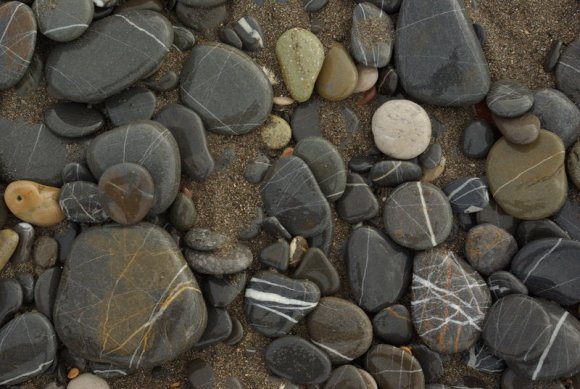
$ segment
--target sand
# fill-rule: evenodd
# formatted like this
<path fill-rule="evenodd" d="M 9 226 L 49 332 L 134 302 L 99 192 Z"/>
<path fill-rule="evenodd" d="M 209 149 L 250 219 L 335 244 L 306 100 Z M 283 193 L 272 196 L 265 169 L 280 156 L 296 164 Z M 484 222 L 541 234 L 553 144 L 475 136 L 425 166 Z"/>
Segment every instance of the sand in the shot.
<path fill-rule="evenodd" d="M 544 72 L 542 65 L 553 38 L 569 44 L 580 32 L 579 18 L 580 8 L 577 0 L 480 0 L 479 4 L 466 0 L 469 15 L 486 29 L 487 39 L 484 50 L 494 80 L 509 78 L 516 79 L 531 88 L 554 87 L 554 76 Z M 261 152 L 266 152 L 258 131 L 237 137 L 208 134 L 209 148 L 217 161 L 222 160 L 223 151 L 236 156 L 227 168 L 215 171 L 210 178 L 201 183 L 185 180 L 181 183 L 192 191 L 199 214 L 198 226 L 217 230 L 235 239 L 242 225 L 253 218 L 261 202 L 258 188 L 246 182 L 243 177 L 244 166 Z M 251 330 L 244 319 L 241 295 L 229 308 L 230 314 L 242 322 L 245 332 L 243 341 L 235 346 L 217 345 L 202 351 L 190 351 L 177 360 L 165 365 L 168 374 L 161 379 L 152 378 L 151 371 L 141 371 L 128 377 L 107 380 L 113 389 L 131 389 L 184 387 L 186 379 L 185 366 L 188 360 L 203 358 L 213 366 L 220 388 L 228 376 L 235 376 L 248 388 L 274 388 L 280 386 L 268 379 L 262 355 L 269 340 Z M 308 27 L 314 18 L 325 27 L 318 35 L 326 49 L 336 40 L 348 47 L 352 12 L 355 2 L 351 0 L 333 0 L 320 12 L 309 14 L 302 10 L 301 0 L 291 0 L 285 5 L 272 0 L 266 0 L 263 6 L 256 5 L 253 0 L 230 0 L 229 17 L 224 24 L 229 25 L 245 15 L 252 15 L 258 20 L 265 34 L 265 48 L 258 53 L 248 53 L 259 65 L 267 67 L 281 81 L 280 70 L 275 59 L 274 48 L 277 37 L 291 27 Z M 360 94 L 339 103 L 322 102 L 321 128 L 324 136 L 339 148 L 346 163 L 353 155 L 364 155 L 372 144 L 370 119 L 378 104 L 374 102 L 362 107 L 357 106 Z M 483 162 L 465 158 L 460 152 L 459 141 L 462 130 L 473 116 L 472 108 L 446 108 L 423 106 L 447 126 L 447 130 L 439 140 L 448 163 L 445 172 L 435 183 L 441 186 L 461 176 L 485 174 Z M 34 122 L 42 120 L 43 110 L 54 100 L 48 96 L 44 82 L 39 89 L 24 97 L 18 96 L 12 91 L 0 92 L 0 111 L 3 117 Z M 451 356 L 445 364 L 445 373 L 438 383 L 453 384 L 466 375 L 480 379 L 486 388 L 495 388 L 497 377 L 482 374 L 465 367 L 459 356 Z M 336 231 L 330 258 L 341 274 L 342 287 L 337 295 L 348 298 L 348 287 L 343 264 L 336 252 L 349 235 L 350 227 L 334 215 Z M 347 136 L 343 110 L 346 106 L 354 111 L 360 120 L 360 130 L 353 136 Z M 186 54 L 173 49 L 166 59 L 160 73 L 169 70 L 179 72 Z M 263 233 L 248 243 L 255 255 L 273 239 Z M 170 102 L 178 101 L 177 90 L 158 94 L 158 109 Z M 459 231 L 453 240 L 444 246 L 462 252 L 464 233 Z M 51 377 L 41 377 L 22 385 L 24 389 L 41 388 Z M 199 42 L 217 40 L 216 31 L 195 34 Z M 0 275 L 5 278 L 30 265 L 9 266 Z M 287 96 L 283 82 L 274 85 L 275 96 Z M 274 107 L 274 112 L 283 116 L 291 114 L 293 107 Z M 389 190 L 379 192 L 379 202 L 384 203 Z M 299 325 L 293 333 L 304 334 L 304 327 Z M 255 263 L 251 270 L 256 271 L 260 267 Z M 17 220 L 11 219 L 8 225 L 13 225 Z M 409 295 L 402 302 L 408 305 Z M 44 38 L 40 44 L 49 46 Z M 54 229 L 37 232 L 51 233 Z M 40 54 L 46 59 L 46 50 Z M 378 217 L 375 224 L 382 225 Z"/>

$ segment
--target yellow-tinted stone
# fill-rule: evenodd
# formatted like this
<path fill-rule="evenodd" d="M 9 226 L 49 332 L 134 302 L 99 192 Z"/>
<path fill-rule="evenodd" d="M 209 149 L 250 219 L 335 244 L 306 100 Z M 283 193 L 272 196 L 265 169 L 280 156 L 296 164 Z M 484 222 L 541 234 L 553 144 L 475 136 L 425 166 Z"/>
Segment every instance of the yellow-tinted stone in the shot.
<path fill-rule="evenodd" d="M 333 101 L 339 101 L 345 99 L 351 95 L 357 86 L 358 80 L 358 72 L 355 64 L 348 52 L 342 44 L 334 42 L 328 52 L 316 83 L 316 90 L 319 95 L 328 100 Z"/>
<path fill-rule="evenodd" d="M 58 203 L 61 189 L 43 185 L 30 181 L 14 181 L 7 186 L 4 196 L 6 204 L 12 213 L 21 220 L 35 225 L 44 227 L 54 225 L 60 222 L 64 219 L 64 215 Z"/>
<path fill-rule="evenodd" d="M 292 135 L 292 131 L 289 124 L 283 119 L 275 115 L 270 115 L 270 118 L 262 128 L 261 133 L 262 139 L 268 148 L 274 150 L 284 148 L 290 142 Z"/>
<path fill-rule="evenodd" d="M 2 270 L 9 260 L 16 249 L 19 241 L 19 235 L 14 231 L 10 229 L 5 229 L 0 231 L 0 271 Z"/>

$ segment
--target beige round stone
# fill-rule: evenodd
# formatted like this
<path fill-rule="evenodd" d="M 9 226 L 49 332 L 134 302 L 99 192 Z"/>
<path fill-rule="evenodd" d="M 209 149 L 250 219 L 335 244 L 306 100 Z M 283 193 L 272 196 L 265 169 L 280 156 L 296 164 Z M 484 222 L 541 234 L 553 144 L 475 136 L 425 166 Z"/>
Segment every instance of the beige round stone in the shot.
<path fill-rule="evenodd" d="M 370 67 L 359 64 L 357 67 L 358 77 L 358 81 L 353 93 L 365 92 L 371 88 L 375 85 L 378 79 L 379 74 L 378 69 L 374 67 Z"/>
<path fill-rule="evenodd" d="M 88 373 L 86 373 L 79 376 L 73 380 L 69 382 L 66 389 L 110 389 L 110 387 L 105 380 L 95 375 Z"/>
<path fill-rule="evenodd" d="M 11 182 L 6 189 L 4 196 L 6 204 L 12 213 L 21 220 L 38 226 L 45 227 L 54 225 L 64 220 L 64 214 L 59 205 L 59 201 L 60 189 L 43 185 L 30 181 L 22 181 Z"/>
<path fill-rule="evenodd" d="M 288 145 L 291 139 L 292 133 L 290 125 L 283 119 L 274 115 L 270 115 L 270 118 L 262 128 L 261 135 L 263 141 L 269 149 L 278 150 L 276 149 L 281 149 Z"/>
<path fill-rule="evenodd" d="M 429 116 L 424 109 L 412 101 L 406 100 L 391 100 L 380 106 L 375 112 L 372 119 L 372 130 L 376 146 L 386 155 L 392 158 L 405 160 L 415 158 L 428 148 L 431 136 L 431 124 Z"/>
<path fill-rule="evenodd" d="M 16 249 L 18 245 L 19 239 L 19 235 L 14 231 L 10 229 L 5 229 L 0 231 L 0 271 L 4 268 L 7 263 Z"/>

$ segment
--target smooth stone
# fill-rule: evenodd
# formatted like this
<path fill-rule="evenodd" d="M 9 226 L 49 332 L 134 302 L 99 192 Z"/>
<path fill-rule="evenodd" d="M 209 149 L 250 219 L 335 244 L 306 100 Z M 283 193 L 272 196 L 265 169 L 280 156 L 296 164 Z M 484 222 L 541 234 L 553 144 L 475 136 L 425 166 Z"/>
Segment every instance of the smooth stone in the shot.
<path fill-rule="evenodd" d="M 358 63 L 376 68 L 381 68 L 386 66 L 390 62 L 394 44 L 395 33 L 393 23 L 389 15 L 375 5 L 366 2 L 362 3 L 355 5 L 353 13 L 351 31 L 351 50 L 353 55 Z"/>
<path fill-rule="evenodd" d="M 353 173 L 348 173 L 346 187 L 343 195 L 336 203 L 336 211 L 340 218 L 351 224 L 356 224 L 373 218 L 379 214 L 379 204 L 377 199 L 371 189 L 360 175 Z"/>
<path fill-rule="evenodd" d="M 53 238 L 49 236 L 41 236 L 34 241 L 33 250 L 33 263 L 41 268 L 46 269 L 55 266 L 57 262 L 58 258 L 58 252 L 59 246 L 57 241 Z"/>
<path fill-rule="evenodd" d="M 580 82 L 577 75 L 580 64 L 580 38 L 577 38 L 569 44 L 560 57 L 560 59 L 556 68 L 556 84 L 559 90 L 560 90 L 570 98 L 578 106 L 580 106 Z"/>
<path fill-rule="evenodd" d="M 292 28 L 283 33 L 278 39 L 276 45 L 276 54 L 282 73 L 285 85 L 293 99 L 301 103 L 306 101 L 310 98 L 320 71 L 323 65 L 325 55 L 323 46 L 319 39 L 311 32 L 302 28 Z"/>
<path fill-rule="evenodd" d="M 391 14 L 393 13 L 397 13 L 398 12 L 402 2 L 402 0 L 370 0 L 369 3 L 371 3 L 378 7 L 379 7 L 384 11 Z M 366 0 L 354 0 L 358 3 L 366 2 Z"/>
<path fill-rule="evenodd" d="M 46 77 L 49 89 L 64 99 L 79 102 L 98 102 L 123 90 L 149 74 L 158 67 L 165 56 L 169 52 L 173 39 L 173 30 L 169 21 L 159 13 L 148 10 L 134 10 L 103 18 L 91 24 L 91 28 L 73 43 L 56 47 L 51 51 L 46 64 Z M 109 63 L 116 63 L 115 71 L 110 70 Z M 131 55 L 127 55 L 129 47 Z M 101 53 L 107 53 L 106 57 Z"/>
<path fill-rule="evenodd" d="M 132 163 L 121 163 L 107 168 L 101 176 L 98 187 L 103 208 L 108 216 L 114 221 L 120 224 L 126 225 L 135 224 L 142 220 L 148 213 L 154 205 L 155 191 L 154 183 L 153 179 L 147 170 L 142 166 Z"/>
<path fill-rule="evenodd" d="M 102 114 L 98 111 L 83 104 L 60 102 L 52 105 L 44 112 L 44 120 L 48 128 L 54 133 L 59 136 L 70 138 L 77 138 L 91 135 L 102 128 L 104 124 L 104 119 Z"/>
<path fill-rule="evenodd" d="M 32 10 L 26 5 L 21 2 L 14 1 L 10 1 L 0 5 L 0 28 L 1 34 L 0 45 L 5 49 L 0 55 L 0 67 L 2 70 L 0 77 L 0 90 L 7 89 L 18 83 L 24 76 L 31 62 L 35 49 L 37 33 L 37 24 Z"/>
<path fill-rule="evenodd" d="M 529 111 L 534 103 L 534 96 L 531 90 L 526 86 L 515 80 L 500 80 L 493 83 L 486 97 L 486 101 L 487 105 L 494 115 L 503 118 L 515 118 L 520 116 Z"/>
<path fill-rule="evenodd" d="M 234 47 L 240 50 L 242 49 L 243 45 L 242 41 L 238 35 L 234 30 L 234 28 L 226 27 L 219 30 L 218 34 L 220 41 L 224 43 Z"/>
<path fill-rule="evenodd" d="M 263 181 L 264 177 L 271 166 L 271 161 L 265 154 L 261 154 L 246 165 L 244 172 L 244 177 L 248 182 L 253 184 L 257 184 Z"/>
<path fill-rule="evenodd" d="M 223 234 L 206 229 L 198 228 L 193 228 L 186 233 L 184 237 L 184 241 L 186 245 L 190 248 L 194 250 L 201 251 L 213 251 L 218 249 L 225 245 L 228 241 L 228 237 Z"/>
<path fill-rule="evenodd" d="M 517 228 L 519 223 L 519 220 L 508 214 L 491 198 L 489 205 L 479 212 L 475 214 L 477 223 L 480 224 L 489 223 L 501 228 L 507 231 L 511 234 L 515 234 Z"/>
<path fill-rule="evenodd" d="M 57 267 L 53 267 L 43 272 L 42 274 L 38 279 L 34 291 L 34 297 L 35 305 L 39 312 L 46 316 L 47 318 L 52 319 L 52 314 L 57 295 L 57 291 L 62 273 L 61 269 Z"/>
<path fill-rule="evenodd" d="M 65 215 L 66 219 L 74 222 L 81 223 L 97 224 L 106 221 L 108 217 L 101 200 L 99 188 L 96 184 L 90 182 L 76 181 L 78 182 L 67 183 L 63 185 L 60 191 L 59 204 Z"/>
<path fill-rule="evenodd" d="M 410 314 L 407 308 L 400 304 L 395 304 L 380 311 L 374 316 L 372 321 L 374 334 L 381 340 L 391 345 L 399 346 L 409 344 L 413 335 L 413 327 Z"/>
<path fill-rule="evenodd" d="M 8 209 L 4 200 L 4 194 L 0 192 L 0 228 L 4 227 L 7 221 L 8 215 Z"/>
<path fill-rule="evenodd" d="M 23 314 L 12 320 L 0 329 L 0 385 L 18 384 L 40 375 L 49 369 L 55 360 L 58 345 L 54 330 L 49 320 L 40 313 L 34 312 Z"/>
<path fill-rule="evenodd" d="M 569 151 L 566 159 L 567 177 L 572 181 L 576 188 L 580 188 L 580 141 L 575 143 L 573 147 Z"/>
<path fill-rule="evenodd" d="M 35 53 L 32 58 L 28 69 L 22 78 L 18 82 L 14 87 L 17 96 L 27 96 L 39 87 L 44 75 L 44 63 L 39 54 Z"/>
<path fill-rule="evenodd" d="M 302 0 L 303 7 L 304 11 L 309 12 L 314 12 L 318 11 L 324 7 L 327 4 L 328 0 Z"/>
<path fill-rule="evenodd" d="M 306 237 L 310 237 L 320 234 L 330 222 L 330 208 L 326 199 L 309 167 L 301 158 L 290 156 L 275 161 L 267 174 L 261 193 L 265 211 L 267 215 L 276 217 L 287 231 L 293 236 L 301 235 Z"/>
<path fill-rule="evenodd" d="M 207 316 L 205 304 L 200 290 L 179 249 L 169 234 L 157 226 L 144 223 L 130 227 L 118 226 L 96 227 L 84 232 L 76 238 L 63 272 L 53 314 L 56 330 L 61 341 L 77 355 L 86 359 L 117 365 L 125 369 L 149 368 L 173 359 L 192 346 L 201 336 L 206 326 Z"/>
<path fill-rule="evenodd" d="M 501 389 L 565 389 L 565 388 L 560 381 L 548 382 L 544 381 L 535 383 L 527 378 L 523 378 L 514 372 L 514 370 L 507 368 L 502 375 L 500 381 Z"/>
<path fill-rule="evenodd" d="M 426 383 L 430 383 L 435 382 L 443 376 L 444 372 L 443 360 L 440 354 L 421 344 L 411 346 L 410 351 L 411 353 L 420 364 Z"/>
<path fill-rule="evenodd" d="M 107 169 L 117 164 L 129 162 L 139 164 L 150 173 L 155 185 L 155 198 L 153 206 L 149 212 L 151 216 L 159 214 L 168 209 L 173 202 L 179 189 L 181 168 L 179 151 L 177 143 L 169 130 L 156 122 L 150 121 L 141 121 L 108 131 L 100 135 L 92 141 L 87 152 L 87 159 L 90 170 L 96 178 L 100 179 Z M 131 142 L 126 141 L 131 138 Z"/>
<path fill-rule="evenodd" d="M 261 27 L 258 22 L 254 17 L 250 16 L 244 16 L 237 21 L 233 26 L 233 29 L 239 37 L 242 42 L 242 45 L 245 50 L 253 51 L 257 51 L 263 48 L 264 46 L 263 40 L 264 34 Z"/>
<path fill-rule="evenodd" d="M 287 146 L 291 139 L 292 135 L 292 131 L 289 124 L 281 117 L 274 115 L 270 115 L 269 119 L 261 129 L 261 138 L 268 149 L 273 150 L 281 149 Z"/>
<path fill-rule="evenodd" d="M 450 233 L 453 223 L 453 218 L 450 204 L 444 193 L 437 187 L 429 183 L 413 182 L 408 182 L 398 186 L 391 194 L 384 205 L 384 223 L 387 234 L 398 244 L 416 250 L 422 250 L 434 247 L 446 240 Z"/>
<path fill-rule="evenodd" d="M 314 247 L 318 248 L 323 251 L 324 254 L 328 256 L 330 252 L 331 247 L 333 243 L 334 233 L 334 226 L 332 222 L 330 222 L 325 230 L 320 234 L 310 238 L 308 238 L 308 243 L 310 247 Z"/>
<path fill-rule="evenodd" d="M 93 21 L 99 20 L 104 18 L 112 14 L 114 10 L 114 7 L 112 6 L 103 7 L 96 5 L 98 3 L 95 3 L 94 13 L 93 17 Z M 94 3 L 95 0 L 93 0 Z M 112 0 L 115 1 L 117 0 Z"/>
<path fill-rule="evenodd" d="M 320 101 L 313 99 L 298 105 L 295 109 L 291 121 L 291 125 L 293 138 L 298 142 L 307 137 L 316 136 L 321 137 L 322 135 L 320 127 Z"/>
<path fill-rule="evenodd" d="M 244 330 L 242 325 L 240 321 L 236 317 L 232 317 L 232 331 L 229 337 L 222 342 L 225 344 L 231 346 L 235 346 L 239 344 L 243 340 L 244 334 Z M 243 389 L 243 387 L 241 386 L 238 388 Z"/>
<path fill-rule="evenodd" d="M 543 63 L 543 67 L 546 72 L 552 72 L 555 68 L 558 63 L 561 53 L 563 42 L 557 39 L 552 41 L 552 43 Z"/>
<path fill-rule="evenodd" d="M 458 213 L 474 213 L 483 210 L 489 203 L 489 197 L 487 185 L 484 180 L 477 177 L 463 177 L 455 180 L 446 185 L 443 189 L 448 198 L 453 210 Z"/>
<path fill-rule="evenodd" d="M 391 96 L 395 94 L 398 88 L 399 80 L 398 74 L 394 68 L 389 66 L 384 68 L 380 72 L 379 77 L 377 83 L 377 90 L 379 94 L 384 95 Z"/>
<path fill-rule="evenodd" d="M 36 17 L 38 28 L 43 35 L 54 41 L 61 42 L 66 42 L 74 40 L 83 34 L 88 28 L 92 21 L 94 12 L 94 8 L 92 0 L 36 0 L 33 4 L 32 9 Z"/>
<path fill-rule="evenodd" d="M 10 278 L 0 280 L 0 325 L 4 324 L 14 316 L 14 314 L 18 312 L 22 306 L 24 297 L 22 288 L 19 282 L 16 279 Z"/>
<path fill-rule="evenodd" d="M 459 226 L 464 230 L 468 230 L 477 225 L 476 214 L 468 214 L 463 213 L 459 214 L 456 214 Z"/>
<path fill-rule="evenodd" d="M 293 276 L 294 278 L 307 279 L 315 283 L 319 288 L 322 296 L 331 295 L 337 292 L 340 286 L 340 278 L 336 269 L 328 259 L 324 252 L 318 248 L 313 247 L 308 249 L 304 255 Z"/>
<path fill-rule="evenodd" d="M 285 335 L 305 316 L 316 307 L 320 298 L 320 292 L 316 284 L 308 280 L 295 280 L 274 272 L 260 271 L 251 278 L 245 291 L 244 308 L 247 321 L 258 333 L 270 337 L 279 337 Z"/>
<path fill-rule="evenodd" d="M 200 358 L 197 358 L 193 360 L 188 362 L 186 368 L 188 381 L 196 388 L 201 388 L 208 389 L 213 388 L 216 383 L 216 378 L 212 366 L 206 361 Z"/>
<path fill-rule="evenodd" d="M 0 231 L 0 271 L 4 268 L 12 256 L 16 249 L 18 245 L 19 241 L 19 235 L 14 231 L 10 229 L 4 229 Z"/>
<path fill-rule="evenodd" d="M 11 258 L 12 262 L 16 264 L 24 263 L 30 260 L 31 256 L 36 233 L 34 227 L 28 223 L 19 223 L 12 228 L 19 235 L 19 240 L 16 249 Z"/>
<path fill-rule="evenodd" d="M 447 161 L 445 157 L 442 157 L 439 163 L 436 167 L 427 169 L 423 168 L 423 175 L 421 179 L 421 181 L 428 182 L 433 182 L 442 176 L 445 170 L 446 165 Z"/>
<path fill-rule="evenodd" d="M 507 267 L 518 250 L 518 246 L 514 237 L 504 230 L 491 224 L 481 224 L 470 229 L 467 235 L 465 245 L 465 252 L 468 262 L 478 271 L 484 275 L 489 275 L 494 272 L 501 270 Z"/>
<path fill-rule="evenodd" d="M 245 287 L 247 279 L 247 275 L 244 271 L 233 275 L 219 278 L 218 277 L 208 276 L 202 278 L 201 285 L 206 302 L 212 306 L 220 308 L 225 308 L 233 302 Z"/>
<path fill-rule="evenodd" d="M 19 283 L 22 289 L 23 295 L 23 304 L 32 304 L 34 301 L 34 289 L 36 281 L 33 274 L 29 272 L 18 272 L 15 274 L 15 278 Z"/>
<path fill-rule="evenodd" d="M 67 389 L 111 389 L 107 382 L 103 379 L 93 374 L 89 373 L 85 373 L 80 375 L 68 383 Z"/>
<path fill-rule="evenodd" d="M 431 136 L 431 123 L 429 117 L 423 108 L 411 101 L 407 100 L 391 100 L 381 105 L 375 112 L 372 119 L 372 130 L 374 137 L 374 141 L 378 148 L 386 155 L 392 158 L 399 159 L 411 159 L 418 156 L 425 151 L 429 144 Z"/>
<path fill-rule="evenodd" d="M 530 113 L 526 113 L 521 116 L 514 118 L 504 118 L 493 115 L 493 118 L 496 125 L 502 134 L 509 142 L 522 145 L 529 144 L 535 141 L 539 135 L 540 127 L 540 121 L 537 116 Z"/>
<path fill-rule="evenodd" d="M 481 119 L 474 119 L 466 126 L 462 134 L 461 141 L 461 149 L 464 155 L 470 158 L 479 159 L 486 158 L 490 150 L 496 141 L 496 136 L 493 127 L 487 122 Z"/>
<path fill-rule="evenodd" d="M 226 252 L 222 253 L 202 252 L 198 252 L 191 250 L 187 250 L 185 256 L 188 263 L 196 273 L 215 275 L 234 274 L 245 270 L 251 265 L 253 258 L 251 250 L 245 245 L 239 243 Z"/>
<path fill-rule="evenodd" d="M 509 214 L 517 218 L 527 220 L 535 220 L 544 218 L 555 214 L 565 202 L 568 188 L 564 165 L 565 151 L 564 146 L 559 137 L 548 131 L 541 130 L 538 139 L 530 145 L 517 145 L 511 144 L 504 138 L 500 139 L 492 148 L 487 159 L 486 170 L 490 191 L 498 205 Z"/>
<path fill-rule="evenodd" d="M 195 225 L 198 216 L 196 208 L 191 198 L 183 193 L 179 193 L 169 210 L 169 218 L 171 225 L 179 231 L 188 231 Z"/>
<path fill-rule="evenodd" d="M 325 383 L 323 387 L 325 389 L 340 389 L 344 388 L 355 389 L 369 389 L 359 369 L 352 365 L 343 365 L 333 370 L 331 376 Z"/>
<path fill-rule="evenodd" d="M 477 23 L 473 23 L 473 28 L 476 35 L 482 47 L 483 46 L 484 46 L 487 40 L 486 37 L 487 39 L 485 28 L 481 25 Z"/>
<path fill-rule="evenodd" d="M 462 358 L 467 367 L 474 369 L 487 374 L 498 374 L 503 372 L 506 368 L 506 362 L 495 356 L 487 346 L 481 342 L 478 342 L 467 351 L 462 354 Z"/>
<path fill-rule="evenodd" d="M 205 331 L 199 340 L 194 344 L 194 348 L 199 349 L 208 347 L 219 343 L 227 339 L 231 334 L 233 328 L 231 318 L 227 310 L 209 306 L 207 310 L 208 319 L 207 320 L 207 325 Z"/>
<path fill-rule="evenodd" d="M 77 181 L 95 182 L 95 179 L 90 171 L 86 165 L 77 162 L 73 162 L 64 166 L 62 173 L 62 179 L 63 183 L 69 183 Z"/>
<path fill-rule="evenodd" d="M 179 51 L 183 52 L 192 49 L 196 42 L 196 38 L 190 30 L 184 27 L 177 26 L 173 26 L 174 36 L 173 44 Z"/>
<path fill-rule="evenodd" d="M 168 71 L 162 75 L 158 78 L 151 78 L 142 82 L 145 86 L 155 92 L 167 92 L 177 88 L 179 81 L 179 76 L 173 71 Z"/>
<path fill-rule="evenodd" d="M 357 67 L 358 79 L 357 84 L 353 92 L 354 93 L 364 92 L 368 90 L 373 87 L 376 83 L 378 79 L 379 74 L 378 69 L 374 67 L 364 66 L 359 64 Z"/>
<path fill-rule="evenodd" d="M 399 348 L 384 344 L 377 344 L 370 349 L 366 356 L 365 361 L 366 369 L 373 377 L 380 388 L 419 389 L 425 388 L 425 379 L 419 362 L 409 353 Z"/>
<path fill-rule="evenodd" d="M 199 7 L 206 8 L 222 5 L 228 2 L 228 0 L 179 0 L 177 1 L 187 5 L 195 7 Z"/>
<path fill-rule="evenodd" d="M 14 215 L 21 220 L 39 226 L 45 227 L 54 225 L 62 221 L 65 216 L 60 207 L 58 201 L 60 193 L 60 189 L 43 185 L 30 181 L 12 181 L 6 188 L 4 195 L 4 200 L 7 206 Z"/>
<path fill-rule="evenodd" d="M 162 13 L 164 9 L 164 5 L 162 0 L 127 0 L 120 5 L 116 8 L 117 12 L 133 10 L 151 10 Z"/>
<path fill-rule="evenodd" d="M 406 161 L 390 160 L 377 162 L 372 168 L 370 172 L 371 181 L 375 184 L 381 187 L 395 187 L 403 183 L 411 181 L 419 181 L 423 174 L 421 167 L 415 163 Z"/>
<path fill-rule="evenodd" d="M 300 384 L 321 384 L 329 378 L 332 369 L 330 360 L 322 351 L 315 346 L 304 339 L 297 336 L 285 336 L 271 342 L 267 347 L 265 353 L 265 359 L 266 367 L 272 372 L 278 376 L 289 379 L 293 382 Z"/>
<path fill-rule="evenodd" d="M 253 60 L 241 51 L 230 46 L 219 43 L 194 46 L 185 64 L 181 76 L 181 96 L 184 103 L 196 112 L 200 116 L 208 130 L 225 135 L 241 135 L 249 132 L 261 124 L 268 118 L 272 105 L 273 94 L 271 85 L 263 71 L 259 68 Z M 211 95 L 208 91 L 206 84 L 208 79 L 212 80 Z"/>
<path fill-rule="evenodd" d="M 517 242 L 520 248 L 533 241 L 546 238 L 557 238 L 570 239 L 570 235 L 553 221 L 546 219 L 541 220 L 525 221 L 519 223 L 515 236 Z"/>
<path fill-rule="evenodd" d="M 442 154 L 442 149 L 440 144 L 434 143 L 429 146 L 419 157 L 419 161 L 422 167 L 427 169 L 431 169 L 436 167 L 441 162 Z"/>
<path fill-rule="evenodd" d="M 521 294 L 528 295 L 528 288 L 517 278 L 513 274 L 506 271 L 498 271 L 491 274 L 488 278 L 488 283 L 491 295 L 494 301 L 511 294 Z"/>
<path fill-rule="evenodd" d="M 242 226 L 238 233 L 237 237 L 241 240 L 250 240 L 255 238 L 259 235 L 262 230 L 262 225 L 264 218 L 264 213 L 261 207 L 256 207 L 256 213 L 254 217 L 246 224 Z"/>
<path fill-rule="evenodd" d="M 568 199 L 562 207 L 555 216 L 554 221 L 568 233 L 572 239 L 580 240 L 580 207 L 575 203 L 571 203 Z"/>
<path fill-rule="evenodd" d="M 533 295 L 555 301 L 562 305 L 572 305 L 580 303 L 580 296 L 578 292 L 580 288 L 580 263 L 578 259 L 580 252 L 580 242 L 558 238 L 550 238 L 531 242 L 520 249 L 513 259 L 511 265 L 511 272 L 522 281 Z"/>
<path fill-rule="evenodd" d="M 324 62 L 316 81 L 316 90 L 319 95 L 329 101 L 340 101 L 345 99 L 351 95 L 356 87 L 358 82 L 358 72 L 355 64 L 350 55 L 344 46 L 337 42 L 333 42 L 325 56 Z"/>
<path fill-rule="evenodd" d="M 62 230 L 57 232 L 54 236 L 58 243 L 58 258 L 61 263 L 67 262 L 75 239 L 80 232 L 80 226 L 75 223 L 69 223 L 64 226 Z"/>
<path fill-rule="evenodd" d="M 547 88 L 534 91 L 534 105 L 531 112 L 540 119 L 541 127 L 558 135 L 562 140 L 566 148 L 569 148 L 578 138 L 580 134 L 580 104 L 576 100 L 576 105 L 563 93 L 557 90 Z"/>
<path fill-rule="evenodd" d="M 411 307 L 412 319 L 417 333 L 423 342 L 435 351 L 446 354 L 461 352 L 470 348 L 479 338 L 485 317 L 491 303 L 491 297 L 487 285 L 480 275 L 463 260 L 450 251 L 431 250 L 417 254 L 414 259 L 412 284 L 411 289 L 412 294 Z"/>
<path fill-rule="evenodd" d="M 363 355 L 370 348 L 373 338 L 372 325 L 366 313 L 354 304 L 346 300 L 334 297 L 323 297 L 316 308 L 307 316 L 306 326 L 311 342 L 325 352 L 333 364 L 342 364 L 347 363 Z"/>
<path fill-rule="evenodd" d="M 175 13 L 178 20 L 186 26 L 197 31 L 211 30 L 221 25 L 227 19 L 228 14 L 226 5 L 221 5 L 214 7 L 208 8 L 190 7 L 181 2 L 178 2 L 175 8 Z"/>
<path fill-rule="evenodd" d="M 412 259 L 410 253 L 405 249 L 398 246 L 376 229 L 366 226 L 354 230 L 348 240 L 346 263 L 347 273 L 352 297 L 355 302 L 366 311 L 374 312 L 398 302 L 407 290 L 411 275 Z"/>
<path fill-rule="evenodd" d="M 152 91 L 144 87 L 136 86 L 125 90 L 115 95 L 108 98 L 105 102 L 105 108 L 108 116 L 114 126 L 120 126 L 143 120 L 147 120 L 151 118 L 155 110 L 156 104 L 156 96 Z"/>
<path fill-rule="evenodd" d="M 403 2 L 398 15 L 395 59 L 396 67 L 402 87 L 412 98 L 429 104 L 447 106 L 464 106 L 479 102 L 487 95 L 490 85 L 490 73 L 480 44 L 472 27 L 472 22 L 465 11 L 463 3 L 458 0 L 447 0 L 439 1 L 435 4 L 428 0 Z"/>
<path fill-rule="evenodd" d="M 266 266 L 272 267 L 284 273 L 288 269 L 289 261 L 289 245 L 284 239 L 280 239 L 274 243 L 267 246 L 262 250 L 259 256 L 259 259 L 262 264 Z"/>

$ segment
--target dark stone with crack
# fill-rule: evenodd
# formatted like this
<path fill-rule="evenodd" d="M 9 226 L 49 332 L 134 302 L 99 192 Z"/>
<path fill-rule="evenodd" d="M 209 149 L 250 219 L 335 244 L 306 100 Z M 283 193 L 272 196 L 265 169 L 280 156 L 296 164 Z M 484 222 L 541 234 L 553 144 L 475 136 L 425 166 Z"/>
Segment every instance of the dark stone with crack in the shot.
<path fill-rule="evenodd" d="M 528 87 L 515 80 L 500 80 L 493 83 L 486 99 L 487 106 L 493 113 L 501 118 L 515 118 L 520 116 L 529 111 L 534 103 L 534 95 Z"/>
<path fill-rule="evenodd" d="M 263 179 L 271 165 L 271 161 L 269 159 L 266 155 L 260 154 L 258 157 L 247 164 L 244 173 L 244 177 L 249 183 L 256 184 L 260 183 Z"/>
<path fill-rule="evenodd" d="M 79 223 L 97 224 L 106 221 L 108 217 L 103 206 L 98 186 L 91 182 L 78 181 L 64 184 L 60 191 L 59 204 L 67 219 Z"/>
<path fill-rule="evenodd" d="M 423 389 L 425 386 L 425 381 L 422 369 L 418 361 L 409 353 L 399 348 L 384 344 L 379 344 L 372 347 L 365 359 L 366 369 L 373 377 L 380 388 L 417 389 Z"/>
<path fill-rule="evenodd" d="M 568 233 L 570 237 L 576 240 L 580 240 L 580 205 L 571 202 L 567 199 L 563 206 L 554 217 L 554 221 Z"/>
<path fill-rule="evenodd" d="M 245 50 L 254 51 L 258 51 L 264 47 L 263 40 L 264 34 L 259 24 L 255 18 L 251 16 L 244 16 L 237 21 L 233 26 L 234 30 L 239 37 L 242 42 L 242 45 Z"/>

